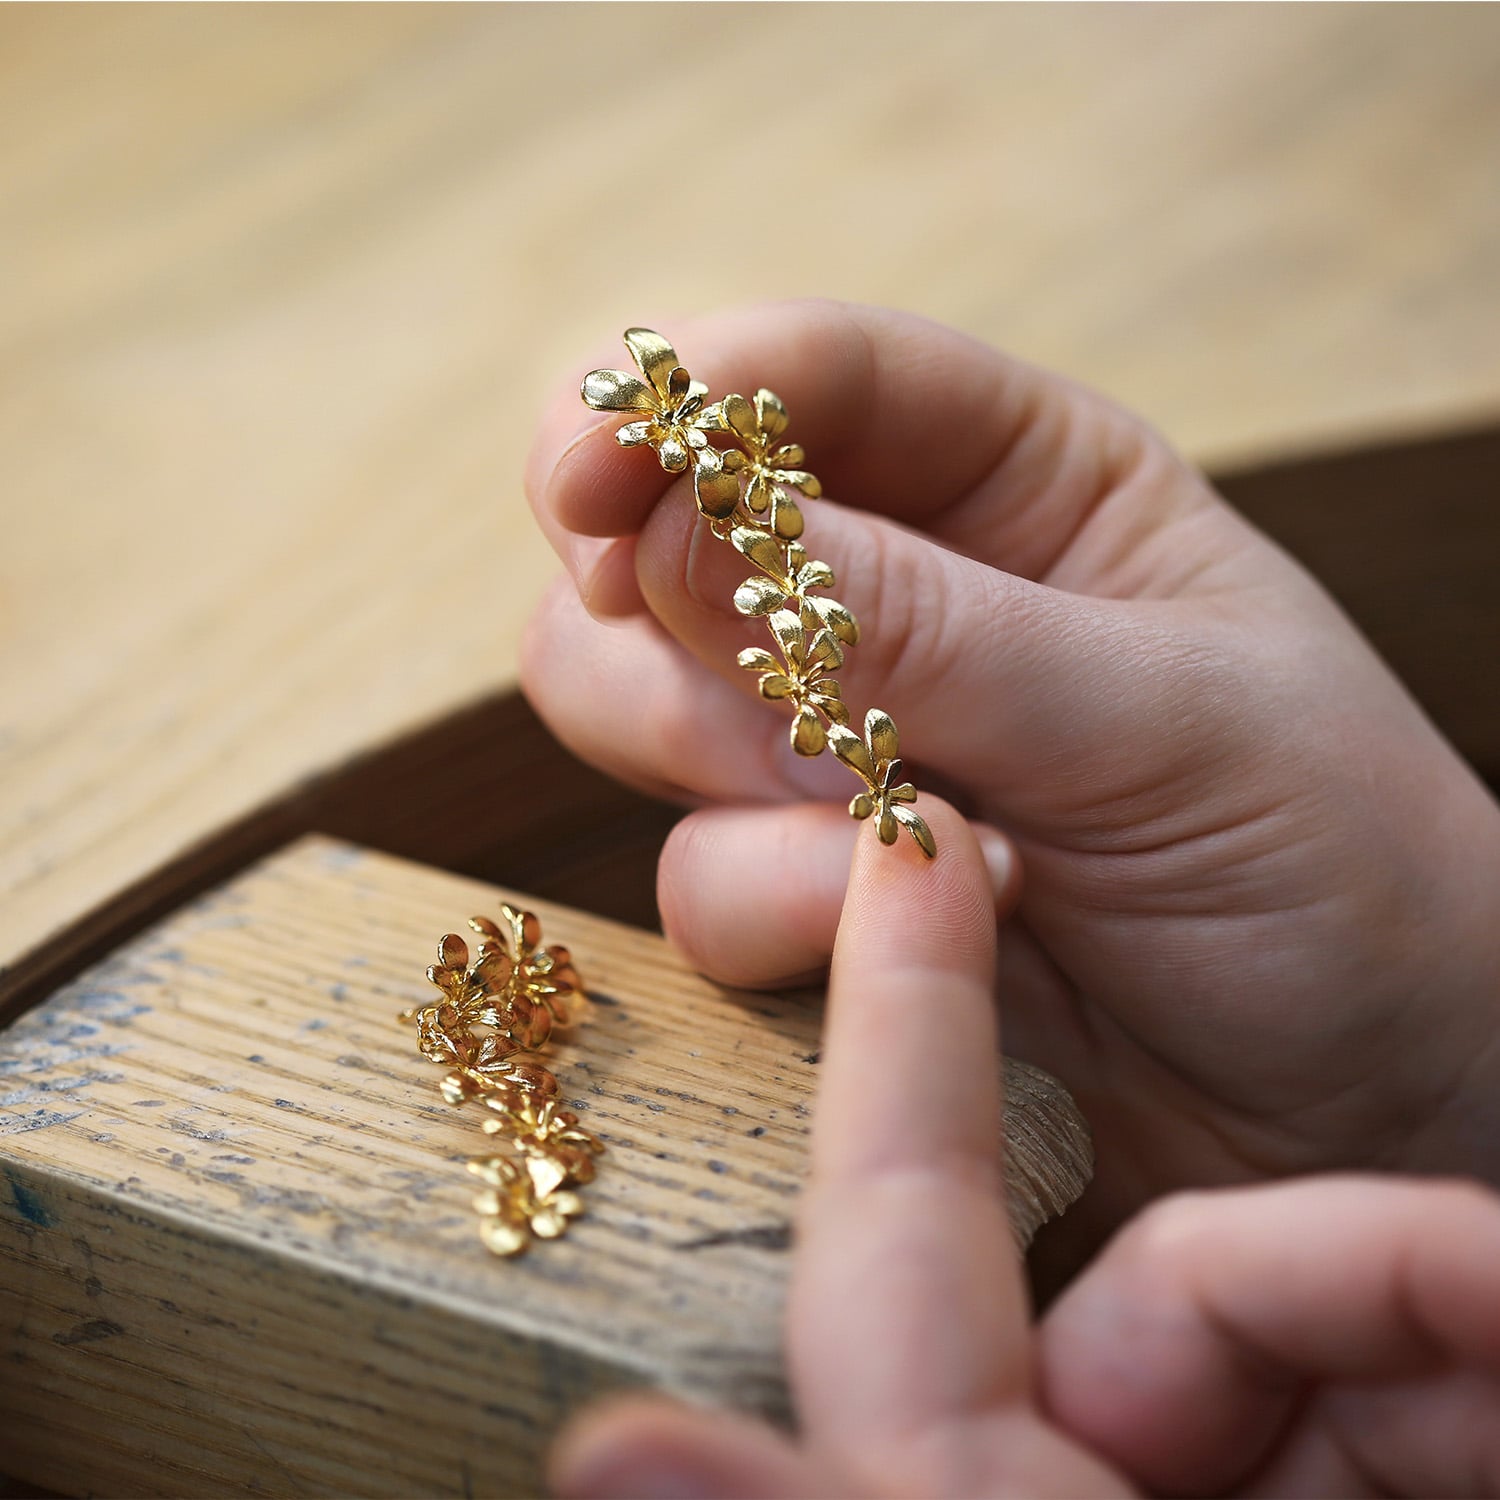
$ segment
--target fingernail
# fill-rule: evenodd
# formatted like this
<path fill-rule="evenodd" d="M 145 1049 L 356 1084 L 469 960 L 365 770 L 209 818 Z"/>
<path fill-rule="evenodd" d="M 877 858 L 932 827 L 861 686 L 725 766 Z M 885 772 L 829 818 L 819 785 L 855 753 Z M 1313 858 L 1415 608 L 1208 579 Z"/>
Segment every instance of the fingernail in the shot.
<path fill-rule="evenodd" d="M 564 544 L 564 563 L 586 608 L 588 607 L 598 571 L 613 542 L 611 538 L 598 538 L 569 535 Z"/>
<path fill-rule="evenodd" d="M 988 870 L 997 905 L 1009 905 L 1014 901 L 1019 875 L 1019 863 L 1013 844 L 995 828 L 976 823 L 974 830 L 983 857 Z"/>
<path fill-rule="evenodd" d="M 550 503 L 552 491 L 557 481 L 558 470 L 563 467 L 574 451 L 591 438 L 594 432 L 601 424 L 593 414 L 580 418 L 575 429 L 560 449 L 546 456 L 534 450 L 528 455 L 525 479 L 528 490 L 546 506 Z"/>
<path fill-rule="evenodd" d="M 557 1492 L 563 1500 L 713 1500 L 723 1492 L 721 1476 L 705 1473 L 693 1467 L 658 1461 L 653 1463 L 585 1463 L 557 1477 Z"/>

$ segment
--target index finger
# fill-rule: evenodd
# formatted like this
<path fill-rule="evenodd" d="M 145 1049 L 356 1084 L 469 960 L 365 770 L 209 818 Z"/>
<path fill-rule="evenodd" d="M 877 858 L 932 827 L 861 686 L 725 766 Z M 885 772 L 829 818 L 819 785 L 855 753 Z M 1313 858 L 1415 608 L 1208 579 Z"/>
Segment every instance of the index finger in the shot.
<path fill-rule="evenodd" d="M 1003 1203 L 998 1042 L 994 1002 L 995 928 L 993 896 L 980 848 L 963 819 L 943 804 L 924 797 L 923 810 L 937 837 L 939 853 L 930 863 L 905 843 L 886 849 L 866 834 L 857 847 L 832 967 L 809 1183 L 803 1193 L 789 1317 L 788 1356 L 799 1408 L 812 1443 L 880 1465 L 937 1431 L 1028 1395 L 1027 1299 Z"/>

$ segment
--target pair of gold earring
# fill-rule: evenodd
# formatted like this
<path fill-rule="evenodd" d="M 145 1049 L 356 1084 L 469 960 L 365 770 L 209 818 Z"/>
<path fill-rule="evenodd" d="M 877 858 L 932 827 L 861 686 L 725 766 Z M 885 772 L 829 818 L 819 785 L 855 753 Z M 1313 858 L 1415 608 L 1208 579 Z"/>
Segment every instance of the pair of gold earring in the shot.
<path fill-rule="evenodd" d="M 776 651 L 747 646 L 737 657 L 740 667 L 756 674 L 762 698 L 791 705 L 790 741 L 794 752 L 811 758 L 828 749 L 864 783 L 848 806 L 855 819 L 873 819 L 881 843 L 893 844 L 903 826 L 929 859 L 937 850 L 928 824 L 912 807 L 918 792 L 902 775 L 898 732 L 889 714 L 872 707 L 857 734 L 835 673 L 860 638 L 854 614 L 828 593 L 837 580 L 828 564 L 811 558 L 800 539 L 805 525 L 797 498 L 816 499 L 823 492 L 799 445 L 783 441 L 789 418 L 781 399 L 763 387 L 751 399 L 732 393 L 710 404 L 706 385 L 692 379 L 669 342 L 649 329 L 631 328 L 623 337 L 640 375 L 601 368 L 585 377 L 581 396 L 591 408 L 631 416 L 615 435 L 622 447 L 650 447 L 667 473 L 691 473 L 697 505 L 711 532 L 734 548 L 754 570 L 734 592 L 734 607 L 743 616 L 764 619 Z M 566 948 L 542 946 L 536 916 L 504 904 L 504 929 L 485 917 L 472 918 L 478 951 L 456 934 L 444 935 L 428 978 L 444 995 L 438 1003 L 402 1013 L 417 1023 L 420 1052 L 449 1069 L 439 1087 L 450 1104 L 481 1103 L 494 1149 L 467 1164 L 486 1186 L 474 1200 L 485 1245 L 499 1256 L 523 1252 L 535 1238 L 559 1237 L 584 1206 L 576 1189 L 592 1180 L 603 1145 L 557 1102 L 558 1082 L 538 1056 L 554 1029 L 570 1026 L 581 987 Z"/>

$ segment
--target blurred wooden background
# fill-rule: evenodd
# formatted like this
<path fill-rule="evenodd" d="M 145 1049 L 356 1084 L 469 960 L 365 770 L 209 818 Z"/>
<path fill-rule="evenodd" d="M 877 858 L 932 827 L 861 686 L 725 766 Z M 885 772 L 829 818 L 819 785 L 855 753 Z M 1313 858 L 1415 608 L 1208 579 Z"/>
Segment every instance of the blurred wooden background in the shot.
<path fill-rule="evenodd" d="M 1500 9 L 1486 6 L 929 6 L 4 7 L 0 30 L 0 996 L 43 983 L 160 898 L 164 869 L 184 883 L 225 858 L 225 832 L 306 799 L 354 757 L 461 717 L 475 790 L 485 788 L 485 701 L 512 682 L 517 631 L 553 563 L 526 513 L 518 478 L 531 424 L 547 391 L 622 327 L 734 300 L 814 293 L 912 306 L 1108 389 L 1220 469 L 1500 421 Z M 1420 496 L 1404 496 L 1393 539 L 1424 535 Z"/>

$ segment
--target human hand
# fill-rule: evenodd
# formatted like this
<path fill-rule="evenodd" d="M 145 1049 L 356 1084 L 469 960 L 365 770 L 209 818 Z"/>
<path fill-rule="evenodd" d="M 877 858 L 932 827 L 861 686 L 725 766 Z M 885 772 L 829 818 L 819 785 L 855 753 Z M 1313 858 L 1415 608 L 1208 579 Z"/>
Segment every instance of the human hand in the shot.
<path fill-rule="evenodd" d="M 1025 868 L 1024 893 L 1001 950 L 1011 1050 L 1066 1081 L 1096 1130 L 1098 1176 L 1071 1220 L 1098 1235 L 1165 1190 L 1341 1166 L 1375 1165 L 1499 1174 L 1500 818 L 1492 801 L 1317 585 L 1230 509 L 1142 423 L 1090 393 L 915 317 L 818 302 L 731 312 L 669 331 L 716 395 L 765 383 L 781 395 L 826 491 L 850 504 L 808 503 L 806 543 L 832 566 L 865 634 L 840 675 L 849 702 L 891 712 L 919 784 L 942 784 L 975 820 L 1000 872 L 1009 835 Z M 666 845 L 658 889 L 668 932 L 707 972 L 731 983 L 771 985 L 820 966 L 831 950 L 854 831 L 838 808 L 801 806 L 809 796 L 848 796 L 842 767 L 789 754 L 785 726 L 734 663 L 752 635 L 730 605 L 742 560 L 703 535 L 689 485 L 613 442 L 617 420 L 584 412 L 572 385 L 544 417 L 528 473 L 532 503 L 576 580 L 553 591 L 528 630 L 522 677 L 531 700 L 564 743 L 626 781 L 701 805 Z"/>
<path fill-rule="evenodd" d="M 866 833 L 857 850 L 831 976 L 809 1180 L 801 1196 L 786 1333 L 787 1367 L 801 1425 L 798 1442 L 746 1418 L 632 1396 L 583 1417 L 554 1452 L 555 1487 L 578 1500 L 779 1500 L 793 1496 L 1119 1496 L 1131 1493 L 1379 1495 L 1500 1494 L 1500 1202 L 1472 1186 L 1333 1178 L 1167 1198 L 1125 1229 L 1033 1330 L 1003 1203 L 994 1013 L 992 892 L 977 845 L 952 809 L 928 799 L 941 851 L 930 866 L 906 843 L 888 852 Z"/>

